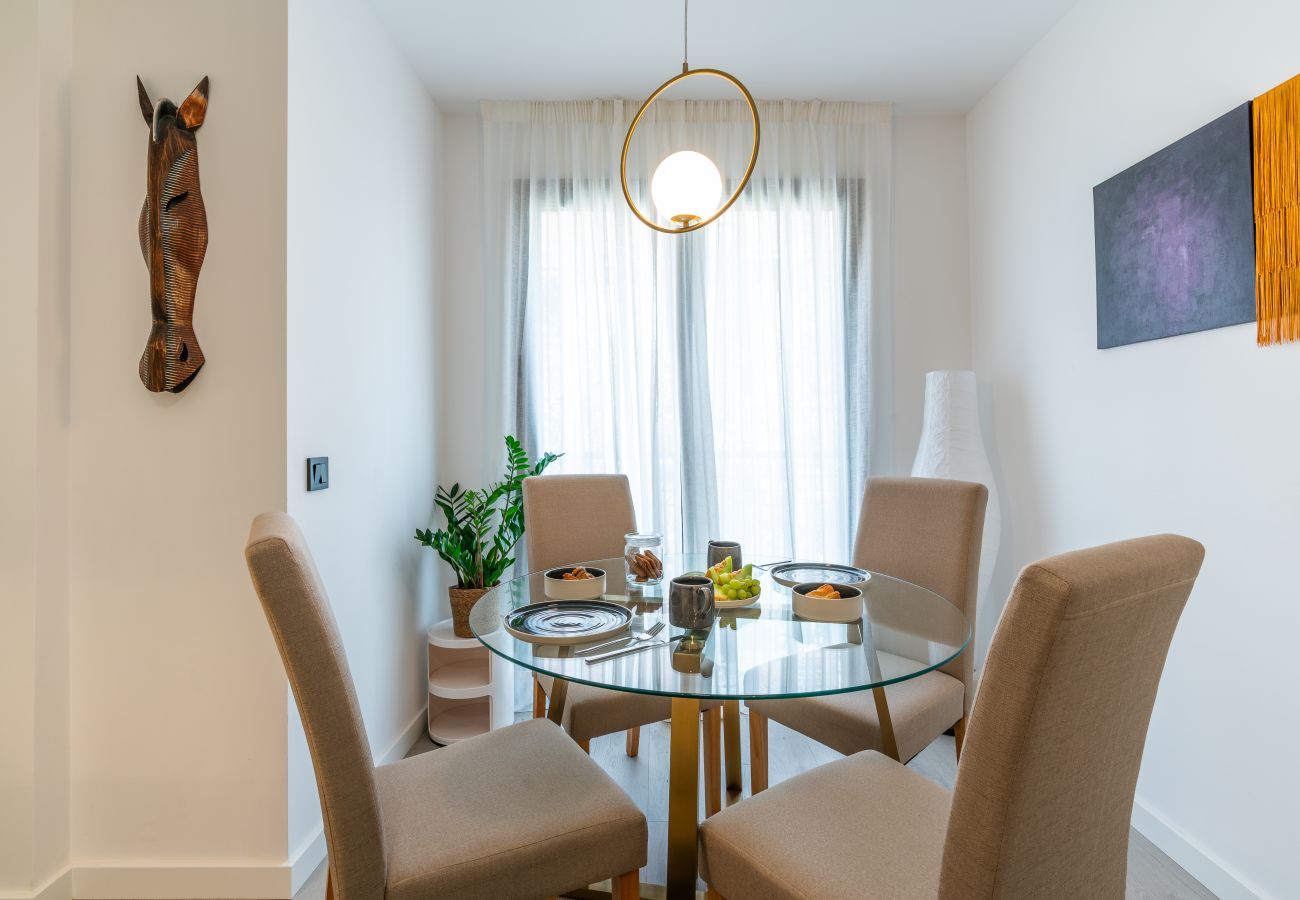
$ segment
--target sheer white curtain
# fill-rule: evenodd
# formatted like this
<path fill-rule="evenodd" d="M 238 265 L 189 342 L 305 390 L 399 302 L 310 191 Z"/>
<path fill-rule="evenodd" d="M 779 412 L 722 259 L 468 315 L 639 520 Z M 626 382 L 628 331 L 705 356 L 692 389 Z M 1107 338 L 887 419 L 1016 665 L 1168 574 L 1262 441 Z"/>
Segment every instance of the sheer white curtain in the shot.
<path fill-rule="evenodd" d="M 660 235 L 633 218 L 621 194 L 617 164 L 634 104 L 619 101 L 483 103 L 485 244 L 489 336 L 499 341 L 489 367 L 489 421 L 522 436 L 531 451 L 563 451 L 567 456 L 551 471 L 627 473 L 631 481 L 640 527 L 664 531 L 669 551 L 700 550 L 709 538 L 739 539 L 749 553 L 832 561 L 849 559 L 856 514 L 882 422 L 888 420 L 888 320 L 892 226 L 890 108 L 886 105 L 786 101 L 760 104 L 762 143 L 756 172 L 738 203 L 716 223 L 689 235 Z M 751 145 L 750 118 L 742 103 L 679 100 L 653 106 L 630 148 L 629 175 L 642 210 L 652 211 L 647 180 L 657 162 L 676 149 L 699 149 L 718 161 L 724 177 L 741 173 Z"/>

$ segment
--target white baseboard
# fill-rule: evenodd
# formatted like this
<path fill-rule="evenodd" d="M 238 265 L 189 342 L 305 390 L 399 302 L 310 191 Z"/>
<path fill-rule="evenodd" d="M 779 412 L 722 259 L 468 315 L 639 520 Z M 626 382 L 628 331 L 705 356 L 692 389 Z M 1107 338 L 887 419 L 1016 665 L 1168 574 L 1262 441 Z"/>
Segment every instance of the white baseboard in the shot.
<path fill-rule="evenodd" d="M 65 867 L 62 871 L 50 878 L 32 892 L 20 892 L 8 889 L 0 889 L 0 900 L 72 900 L 72 872 L 71 867 Z"/>
<path fill-rule="evenodd" d="M 34 900 L 72 900 L 73 895 L 73 884 L 74 880 L 72 867 L 68 866 L 34 894 Z"/>
<path fill-rule="evenodd" d="M 1229 868 L 1198 844 L 1173 826 L 1160 815 L 1140 801 L 1135 801 L 1131 825 L 1209 890 L 1223 900 L 1269 900 L 1264 894 L 1251 887 L 1241 875 Z"/>
<path fill-rule="evenodd" d="M 327 849 L 323 826 L 318 828 L 314 836 L 307 841 L 291 856 L 290 863 L 291 876 L 290 883 L 290 889 L 291 895 L 296 895 L 303 885 L 317 869 L 326 856 Z"/>
<path fill-rule="evenodd" d="M 125 897 L 134 900 L 168 900 L 172 898 L 228 898 L 232 900 L 281 900 L 292 897 L 290 886 L 291 869 L 287 863 L 261 865 L 193 866 L 89 865 L 77 866 L 72 873 L 72 896 L 80 900 L 120 900 Z"/>
<path fill-rule="evenodd" d="M 279 900 L 292 897 L 326 857 L 324 829 L 320 829 L 297 849 L 288 862 L 279 864 L 208 866 L 86 864 L 67 868 L 31 894 L 0 892 L 0 900 L 119 900 L 172 900 L 176 898 L 225 898 L 229 900 Z M 392 744 L 375 762 L 381 765 L 400 760 L 426 729 L 427 709 L 422 707 Z"/>
<path fill-rule="evenodd" d="M 421 735 L 427 731 L 427 706 L 423 706 L 389 748 L 376 760 L 376 765 L 382 765 L 398 761 L 404 758 L 406 753 Z"/>

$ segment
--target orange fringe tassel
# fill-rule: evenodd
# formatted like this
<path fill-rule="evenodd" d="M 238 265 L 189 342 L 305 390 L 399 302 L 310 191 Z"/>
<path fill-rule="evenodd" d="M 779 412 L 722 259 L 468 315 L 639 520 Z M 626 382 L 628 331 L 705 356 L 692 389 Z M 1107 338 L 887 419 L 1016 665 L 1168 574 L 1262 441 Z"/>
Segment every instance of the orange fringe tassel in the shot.
<path fill-rule="evenodd" d="M 1257 341 L 1260 346 L 1300 340 L 1300 75 L 1256 98 L 1252 104 L 1254 209 L 1256 240 Z"/>

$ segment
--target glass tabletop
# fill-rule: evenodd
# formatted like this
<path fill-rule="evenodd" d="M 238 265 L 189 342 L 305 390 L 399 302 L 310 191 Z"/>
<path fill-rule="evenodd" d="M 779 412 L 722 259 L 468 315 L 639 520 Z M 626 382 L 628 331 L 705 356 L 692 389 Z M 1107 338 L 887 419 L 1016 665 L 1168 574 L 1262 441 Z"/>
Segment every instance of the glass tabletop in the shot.
<path fill-rule="evenodd" d="M 671 640 L 668 644 L 593 664 L 575 653 L 602 641 L 565 645 L 536 644 L 515 636 L 504 627 L 504 615 L 525 605 L 555 601 L 546 598 L 542 571 L 531 573 L 498 585 L 479 600 L 470 614 L 470 629 L 489 650 L 527 669 L 575 682 L 627 692 L 705 699 L 787 698 L 858 691 L 906 680 L 943 666 L 965 650 L 971 634 L 969 623 L 957 608 L 938 595 L 917 585 L 874 572 L 864 586 L 864 615 L 857 623 L 841 624 L 804 620 L 793 613 L 791 588 L 780 585 L 761 566 L 781 560 L 757 558 L 753 574 L 762 581 L 760 594 L 751 606 L 716 610 L 716 620 L 706 633 L 690 633 L 669 623 L 667 598 L 672 577 L 706 568 L 705 554 L 667 555 L 663 582 L 650 586 L 628 585 L 622 557 L 582 562 L 607 571 L 606 591 L 600 598 L 626 607 L 632 614 L 631 633 L 642 633 L 662 621 L 666 626 L 652 641 Z"/>

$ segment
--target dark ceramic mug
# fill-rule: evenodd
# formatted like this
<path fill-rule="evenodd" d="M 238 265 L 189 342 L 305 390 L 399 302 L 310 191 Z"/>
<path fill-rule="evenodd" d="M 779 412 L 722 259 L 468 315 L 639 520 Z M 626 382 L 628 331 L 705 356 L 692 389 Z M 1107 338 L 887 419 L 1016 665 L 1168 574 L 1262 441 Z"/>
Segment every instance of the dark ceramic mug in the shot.
<path fill-rule="evenodd" d="M 669 591 L 669 621 L 672 626 L 697 631 L 706 630 L 712 625 L 714 618 L 714 586 L 712 580 L 706 576 L 684 575 L 672 578 Z"/>

